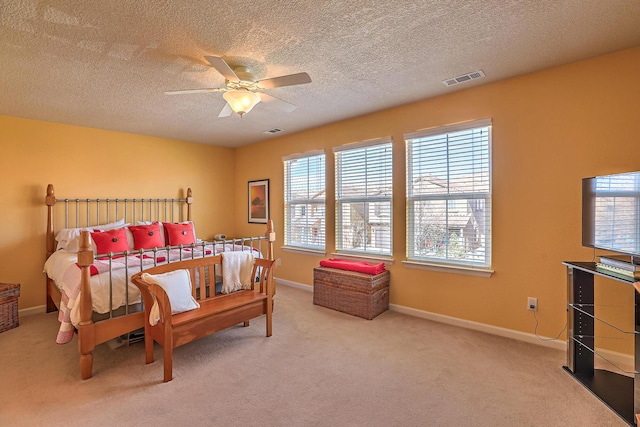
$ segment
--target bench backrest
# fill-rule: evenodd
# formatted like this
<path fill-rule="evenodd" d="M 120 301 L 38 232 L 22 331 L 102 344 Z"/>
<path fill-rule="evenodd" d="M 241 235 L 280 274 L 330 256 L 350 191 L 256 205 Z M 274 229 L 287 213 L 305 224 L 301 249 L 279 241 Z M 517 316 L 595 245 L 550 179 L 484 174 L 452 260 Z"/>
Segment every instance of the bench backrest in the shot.
<path fill-rule="evenodd" d="M 192 285 L 192 294 L 195 299 L 199 301 L 211 298 L 220 297 L 222 294 L 215 292 L 216 276 L 220 282 L 222 275 L 222 254 L 208 257 L 192 259 L 169 263 L 150 268 L 134 275 L 131 280 L 138 285 L 149 285 L 141 279 L 142 273 L 159 274 L 180 269 L 185 269 L 189 271 Z M 268 289 L 273 296 L 273 287 L 272 285 L 274 260 L 268 260 L 260 258 L 256 258 L 252 270 L 251 276 L 253 279 L 251 289 L 255 289 L 262 293 L 266 293 Z"/>

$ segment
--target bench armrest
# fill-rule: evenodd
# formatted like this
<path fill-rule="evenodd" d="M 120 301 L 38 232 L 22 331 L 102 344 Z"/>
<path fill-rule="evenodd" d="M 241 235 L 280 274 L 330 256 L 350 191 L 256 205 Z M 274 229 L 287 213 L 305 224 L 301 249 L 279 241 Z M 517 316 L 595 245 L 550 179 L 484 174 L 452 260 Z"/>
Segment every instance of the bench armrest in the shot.
<path fill-rule="evenodd" d="M 156 284 L 149 283 L 143 280 L 141 276 L 143 271 L 132 276 L 131 280 L 139 289 L 142 295 L 145 309 L 145 323 L 150 323 L 150 311 L 155 302 L 157 302 L 159 309 L 159 313 L 160 319 L 159 323 L 163 323 L 168 320 L 170 323 L 172 310 L 170 301 L 167 294 L 163 288 Z"/>
<path fill-rule="evenodd" d="M 258 277 L 259 292 L 264 293 L 272 297 L 275 293 L 275 289 L 273 285 L 273 274 L 275 266 L 276 261 L 260 258 L 256 258 L 253 268 L 252 275 L 251 277 L 254 278 Z"/>

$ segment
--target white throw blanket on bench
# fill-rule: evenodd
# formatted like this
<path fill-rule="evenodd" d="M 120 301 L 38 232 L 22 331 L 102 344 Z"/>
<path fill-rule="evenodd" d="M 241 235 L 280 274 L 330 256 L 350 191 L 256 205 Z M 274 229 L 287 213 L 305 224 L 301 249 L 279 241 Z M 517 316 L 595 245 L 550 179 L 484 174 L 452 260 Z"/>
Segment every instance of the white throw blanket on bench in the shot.
<path fill-rule="evenodd" d="M 223 281 L 222 288 L 222 293 L 230 293 L 242 289 L 251 289 L 252 281 L 251 274 L 254 261 L 254 255 L 250 252 L 236 251 L 230 252 L 222 252 L 222 277 Z"/>

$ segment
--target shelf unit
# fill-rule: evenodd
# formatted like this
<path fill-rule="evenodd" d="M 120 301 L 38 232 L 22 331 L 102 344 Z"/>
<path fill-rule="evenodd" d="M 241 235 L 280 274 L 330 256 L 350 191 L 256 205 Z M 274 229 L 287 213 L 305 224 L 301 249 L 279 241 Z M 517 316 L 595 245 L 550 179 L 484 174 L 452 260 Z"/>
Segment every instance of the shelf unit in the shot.
<path fill-rule="evenodd" d="M 562 367 L 584 386 L 599 398 L 630 425 L 636 425 L 636 414 L 640 413 L 640 303 L 639 282 L 612 274 L 597 270 L 595 262 L 562 262 L 567 268 L 567 320 L 568 324 L 567 343 L 567 365 Z M 634 315 L 635 313 L 634 348 L 634 372 L 632 377 L 602 369 L 594 369 L 594 344 L 595 340 L 594 323 L 597 319 L 594 314 L 594 276 L 599 276 L 625 283 L 635 288 Z"/>

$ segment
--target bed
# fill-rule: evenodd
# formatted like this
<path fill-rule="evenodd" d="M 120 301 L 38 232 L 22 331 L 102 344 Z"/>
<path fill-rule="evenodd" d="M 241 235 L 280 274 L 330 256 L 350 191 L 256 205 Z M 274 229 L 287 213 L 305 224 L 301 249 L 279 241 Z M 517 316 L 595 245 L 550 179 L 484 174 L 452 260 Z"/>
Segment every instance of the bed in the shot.
<path fill-rule="evenodd" d="M 106 199 L 76 198 L 56 198 L 53 186 L 49 183 L 45 200 L 47 207 L 46 256 L 45 264 L 47 312 L 59 310 L 60 327 L 55 341 L 59 344 L 69 343 L 77 331 L 81 375 L 83 379 L 91 378 L 93 365 L 93 351 L 97 345 L 124 337 L 144 327 L 144 310 L 138 288 L 128 280 L 132 275 L 142 270 L 166 263 L 214 255 L 231 251 L 248 251 L 255 257 L 272 259 L 274 237 L 272 221 L 268 221 L 266 235 L 211 242 L 198 239 L 191 213 L 193 198 L 191 188 L 177 198 L 110 198 Z M 216 278 L 214 286 L 206 288 L 220 292 L 220 284 Z"/>

